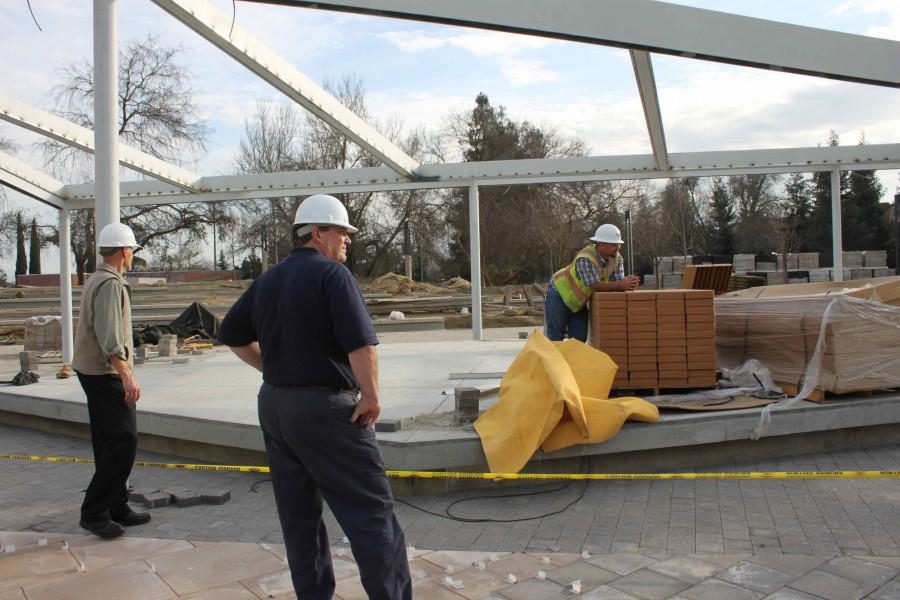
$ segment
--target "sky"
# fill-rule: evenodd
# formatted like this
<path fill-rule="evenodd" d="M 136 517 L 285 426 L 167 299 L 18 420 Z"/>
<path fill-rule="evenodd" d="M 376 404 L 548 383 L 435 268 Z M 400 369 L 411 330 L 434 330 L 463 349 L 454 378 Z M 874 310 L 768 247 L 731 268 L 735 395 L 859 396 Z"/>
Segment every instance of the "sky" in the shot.
<path fill-rule="evenodd" d="M 503 105 L 512 118 L 551 127 L 585 142 L 591 155 L 643 154 L 651 151 L 629 56 L 625 50 L 525 36 L 399 20 L 237 1 L 236 22 L 317 83 L 353 76 L 363 80 L 371 113 L 379 119 L 399 118 L 406 127 L 440 128 L 450 114 L 470 110 L 479 91 L 487 94 L 493 105 Z M 837 131 L 842 144 L 856 144 L 861 135 L 870 143 L 900 143 L 900 90 L 654 55 L 653 62 L 669 152 L 815 146 L 826 143 L 831 130 Z M 148 0 L 117 0 L 120 45 L 155 35 L 166 45 L 180 47 L 178 62 L 184 67 L 211 136 L 208 151 L 192 169 L 206 175 L 231 173 L 244 123 L 260 100 L 284 102 L 282 95 Z M 0 1 L 0 93 L 43 108 L 52 107 L 53 90 L 65 65 L 92 60 L 92 0 L 29 0 L 42 32 L 37 29 L 25 0 Z M 843 32 L 900 40 L 900 1 L 885 0 L 683 0 L 679 4 Z M 41 168 L 40 158 L 31 148 L 39 136 L 0 122 L 0 136 L 11 138 L 21 146 L 17 158 Z M 56 212 L 8 190 L 5 205 L 22 206 L 43 222 L 56 222 Z M 58 251 L 49 247 L 41 258 L 45 273 L 58 270 Z M 890 198 L 898 183 L 897 170 L 879 173 Z M 0 256 L 0 268 L 11 274 L 14 256 Z M 216 7 L 231 15 L 231 0 L 212 0 Z"/>

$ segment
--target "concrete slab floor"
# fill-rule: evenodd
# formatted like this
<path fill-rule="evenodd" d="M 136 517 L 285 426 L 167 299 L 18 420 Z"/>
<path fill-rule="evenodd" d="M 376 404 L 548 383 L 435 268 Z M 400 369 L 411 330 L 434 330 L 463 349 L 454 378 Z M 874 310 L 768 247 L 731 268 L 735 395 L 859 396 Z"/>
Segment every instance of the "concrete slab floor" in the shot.
<path fill-rule="evenodd" d="M 534 329 L 518 328 L 485 329 L 485 341 L 472 341 L 470 330 L 440 330 L 409 332 L 391 332 L 378 334 L 382 343 L 378 347 L 383 410 L 381 417 L 399 419 L 453 410 L 453 388 L 460 386 L 485 386 L 500 384 L 498 379 L 449 380 L 449 373 L 486 372 L 504 372 L 525 342 L 518 338 L 518 332 Z M 257 425 L 256 398 L 262 375 L 243 363 L 222 346 L 199 356 L 190 356 L 187 364 L 173 364 L 172 359 L 156 358 L 135 367 L 142 390 L 142 398 L 138 405 L 140 412 L 209 419 L 223 422 Z M 43 364 L 39 368 L 40 381 L 33 385 L 17 387 L 5 386 L 3 390 L 29 396 L 85 403 L 84 395 L 76 378 L 61 380 L 55 378 L 59 364 Z M 1 375 L 10 377 L 18 371 L 18 353 L 22 346 L 5 346 L 0 353 Z"/>

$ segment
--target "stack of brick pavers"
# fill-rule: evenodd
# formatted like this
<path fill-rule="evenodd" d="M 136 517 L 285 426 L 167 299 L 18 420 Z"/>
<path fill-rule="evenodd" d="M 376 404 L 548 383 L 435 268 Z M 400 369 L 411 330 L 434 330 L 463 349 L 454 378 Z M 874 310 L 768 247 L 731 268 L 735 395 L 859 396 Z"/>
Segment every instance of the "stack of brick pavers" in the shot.
<path fill-rule="evenodd" d="M 654 291 L 593 293 L 590 314 L 590 343 L 610 356 L 619 368 L 613 384 L 613 389 L 686 388 L 714 387 L 716 382 L 714 303 L 712 290 L 662 290 Z"/>

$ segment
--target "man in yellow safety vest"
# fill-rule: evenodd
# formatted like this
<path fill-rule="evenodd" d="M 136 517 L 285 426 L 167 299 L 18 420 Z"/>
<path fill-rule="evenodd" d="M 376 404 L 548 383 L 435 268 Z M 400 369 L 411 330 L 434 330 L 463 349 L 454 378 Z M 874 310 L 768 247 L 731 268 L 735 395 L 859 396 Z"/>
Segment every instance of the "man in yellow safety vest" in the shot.
<path fill-rule="evenodd" d="M 614 224 L 604 224 L 598 227 L 589 244 L 577 254 L 571 263 L 554 274 L 548 287 L 545 302 L 545 333 L 550 340 L 563 340 L 566 336 L 586 342 L 588 333 L 588 302 L 593 292 L 627 291 L 635 289 L 639 284 L 639 278 L 634 275 L 625 276 L 623 259 L 618 251 L 622 242 L 620 230 Z"/>

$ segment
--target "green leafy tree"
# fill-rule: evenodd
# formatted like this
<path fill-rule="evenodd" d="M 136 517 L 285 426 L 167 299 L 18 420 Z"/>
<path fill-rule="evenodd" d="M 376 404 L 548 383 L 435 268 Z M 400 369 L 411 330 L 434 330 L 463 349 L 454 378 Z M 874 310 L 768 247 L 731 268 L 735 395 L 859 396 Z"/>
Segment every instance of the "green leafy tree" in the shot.
<path fill-rule="evenodd" d="M 814 233 L 812 220 L 813 208 L 812 192 L 810 186 L 810 180 L 802 174 L 794 173 L 789 178 L 784 187 L 785 195 L 781 205 L 781 213 L 783 221 L 783 228 L 793 241 L 792 251 L 812 251 L 811 242 Z"/>
<path fill-rule="evenodd" d="M 41 250 L 42 244 L 41 237 L 36 224 L 36 219 L 33 218 L 31 223 L 30 236 L 29 274 L 41 274 Z"/>

